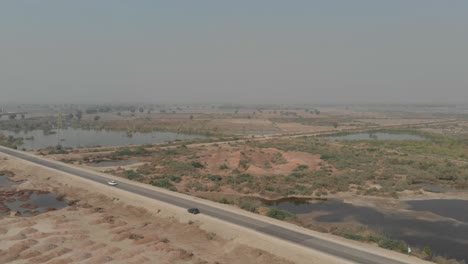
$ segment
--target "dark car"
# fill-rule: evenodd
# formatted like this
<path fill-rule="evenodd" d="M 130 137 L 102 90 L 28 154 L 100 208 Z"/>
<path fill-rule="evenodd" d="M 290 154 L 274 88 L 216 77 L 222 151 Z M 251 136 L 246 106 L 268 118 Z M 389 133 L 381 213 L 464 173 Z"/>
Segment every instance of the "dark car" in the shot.
<path fill-rule="evenodd" d="M 198 208 L 190 208 L 189 210 L 188 208 L 188 212 L 192 214 L 199 214 L 200 212 Z"/>

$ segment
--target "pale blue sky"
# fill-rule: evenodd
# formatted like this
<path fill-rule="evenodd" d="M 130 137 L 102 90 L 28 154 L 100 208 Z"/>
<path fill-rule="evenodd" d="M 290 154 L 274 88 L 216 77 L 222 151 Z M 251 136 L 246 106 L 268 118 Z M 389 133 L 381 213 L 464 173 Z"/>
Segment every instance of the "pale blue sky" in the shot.
<path fill-rule="evenodd" d="M 213 102 L 217 101 L 254 103 L 283 102 L 466 102 L 468 97 L 468 1 L 452 0 L 333 1 L 292 0 L 180 1 L 125 1 L 5 0 L 0 2 L 0 101 L 29 102 L 33 101 L 82 102 Z"/>

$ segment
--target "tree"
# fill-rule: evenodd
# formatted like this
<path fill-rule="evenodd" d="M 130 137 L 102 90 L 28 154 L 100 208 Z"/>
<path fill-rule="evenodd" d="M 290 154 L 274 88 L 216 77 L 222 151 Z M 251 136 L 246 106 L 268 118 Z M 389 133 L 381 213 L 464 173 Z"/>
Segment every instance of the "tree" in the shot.
<path fill-rule="evenodd" d="M 143 113 L 144 112 L 144 108 L 142 107 L 140 107 L 139 110 L 140 113 Z"/>
<path fill-rule="evenodd" d="M 21 114 L 21 118 L 24 119 L 25 119 L 25 114 Z"/>
<path fill-rule="evenodd" d="M 73 119 L 74 115 L 71 113 L 67 115 L 67 119 L 69 120 Z"/>
<path fill-rule="evenodd" d="M 193 120 L 194 118 L 194 116 L 192 115 L 190 115 L 190 120 Z"/>
<path fill-rule="evenodd" d="M 97 115 L 95 116 L 94 117 L 94 121 L 97 121 L 101 118 L 99 117 L 101 116 Z"/>
<path fill-rule="evenodd" d="M 14 120 L 16 118 L 16 114 L 11 114 L 8 116 L 10 120 Z"/>
<path fill-rule="evenodd" d="M 333 127 L 336 129 L 338 127 L 338 123 L 337 122 L 333 122 Z"/>
<path fill-rule="evenodd" d="M 318 115 L 320 114 L 320 111 L 317 109 L 315 109 L 314 112 L 317 116 Z"/>

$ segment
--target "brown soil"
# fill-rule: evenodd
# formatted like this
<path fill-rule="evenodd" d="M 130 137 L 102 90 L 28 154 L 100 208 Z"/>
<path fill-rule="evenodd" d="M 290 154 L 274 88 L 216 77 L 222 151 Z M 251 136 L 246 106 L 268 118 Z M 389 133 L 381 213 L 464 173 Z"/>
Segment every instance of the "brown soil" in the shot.
<path fill-rule="evenodd" d="M 222 145 L 224 146 L 210 146 L 200 152 L 200 161 L 206 165 L 205 172 L 208 174 L 229 175 L 234 168 L 254 176 L 269 175 L 287 175 L 293 172 L 300 165 L 306 165 L 308 171 L 314 171 L 319 169 L 322 161 L 319 155 L 314 155 L 303 152 L 287 152 L 272 148 L 264 148 L 262 149 L 245 146 L 239 147 Z M 228 166 L 224 168 L 221 166 Z"/>
<path fill-rule="evenodd" d="M 76 201 L 73 205 L 61 210 L 55 210 L 32 217 L 26 218 L 15 216 L 0 217 L 0 263 L 160 263 L 292 263 L 264 251 L 246 246 L 234 241 L 223 239 L 216 234 L 201 230 L 199 221 L 179 222 L 175 218 L 155 215 L 144 209 L 121 202 L 117 198 L 90 192 L 80 187 L 74 187 L 56 181 L 52 178 L 46 181 L 29 174 L 33 171 L 15 170 L 14 180 L 27 179 L 27 184 L 22 185 L 66 195 L 66 199 Z M 2 160 L 0 167 L 6 167 L 10 170 L 16 166 Z"/>

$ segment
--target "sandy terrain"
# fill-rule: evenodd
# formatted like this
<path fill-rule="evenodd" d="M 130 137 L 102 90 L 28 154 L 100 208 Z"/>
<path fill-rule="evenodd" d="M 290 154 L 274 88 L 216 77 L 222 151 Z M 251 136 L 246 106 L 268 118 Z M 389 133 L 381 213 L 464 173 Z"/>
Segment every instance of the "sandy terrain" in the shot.
<path fill-rule="evenodd" d="M 11 216 L 0 218 L 0 263 L 345 263 L 321 253 L 310 250 L 248 231 L 240 232 L 242 228 L 221 222 L 202 215 L 194 216 L 187 214 L 185 210 L 164 204 L 160 204 L 145 198 L 137 198 L 122 191 L 105 186 L 100 187 L 85 180 L 77 179 L 9 157 L 5 160 L 5 156 L 0 155 L 0 170 L 9 170 L 15 173 L 14 180 L 26 180 L 20 184 L 19 189 L 34 189 L 50 191 L 65 195 L 67 199 L 77 202 L 65 209 L 49 212 L 28 218 L 24 218 Z"/>
<path fill-rule="evenodd" d="M 232 169 L 238 169 L 254 176 L 267 175 L 287 175 L 291 173 L 300 165 L 306 165 L 308 171 L 314 171 L 320 168 L 321 159 L 319 155 L 314 155 L 303 152 L 295 152 L 291 151 L 287 152 L 272 148 L 262 148 L 262 149 L 245 146 L 240 147 L 225 145 L 220 146 L 209 146 L 203 149 L 199 154 L 201 162 L 207 165 L 204 173 L 224 175 L 231 174 Z M 248 164 L 242 167 L 241 160 L 248 161 Z M 228 169 L 220 169 L 221 165 L 226 165 Z"/>

